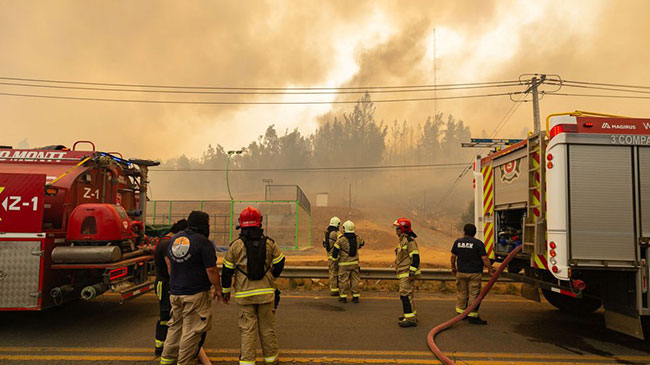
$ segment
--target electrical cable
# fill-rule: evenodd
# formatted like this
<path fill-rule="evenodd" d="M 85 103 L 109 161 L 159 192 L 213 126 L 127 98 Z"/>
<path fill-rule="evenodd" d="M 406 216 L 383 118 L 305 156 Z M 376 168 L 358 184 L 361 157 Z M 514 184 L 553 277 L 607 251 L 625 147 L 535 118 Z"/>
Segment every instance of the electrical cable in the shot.
<path fill-rule="evenodd" d="M 633 85 L 615 84 L 609 83 L 605 83 L 589 82 L 585 81 L 567 80 L 563 80 L 564 82 L 568 82 L 576 84 L 594 85 L 599 86 L 623 87 L 626 88 L 648 89 L 650 89 L 650 86 Z"/>
<path fill-rule="evenodd" d="M 627 99 L 650 99 L 650 96 L 643 96 L 621 95 L 617 95 L 595 94 L 588 94 L 570 93 L 548 92 L 540 92 L 541 94 L 553 96 L 559 96 L 582 97 L 591 97 L 604 98 Z"/>
<path fill-rule="evenodd" d="M 364 170 L 369 170 L 374 171 L 379 170 L 402 169 L 419 169 L 442 168 L 452 168 L 467 165 L 464 163 L 442 163 L 440 164 L 399 165 L 373 166 L 329 167 L 321 167 L 289 168 L 261 168 L 257 169 L 253 168 L 247 169 L 229 169 L 228 172 L 319 172 L 342 171 L 347 171 L 351 170 L 355 171 Z M 201 169 L 149 169 L 150 172 L 225 172 L 227 169 L 208 169 L 205 168 Z"/>
<path fill-rule="evenodd" d="M 250 87 L 198 86 L 176 85 L 162 85 L 140 84 L 114 83 L 109 83 L 62 80 L 43 79 L 8 77 L 4 77 L 0 76 L 0 80 L 6 80 L 49 83 L 71 84 L 88 85 L 116 86 L 131 87 L 161 88 L 184 89 L 207 89 L 230 90 L 356 90 L 379 89 L 385 89 L 422 88 L 460 86 L 491 85 L 502 84 L 520 84 L 519 80 L 493 81 L 466 83 L 444 84 L 434 85 L 429 84 L 419 85 L 400 85 L 378 86 L 339 87 Z"/>
<path fill-rule="evenodd" d="M 594 86 L 586 85 L 579 85 L 573 84 L 566 82 L 564 82 L 561 86 L 565 87 L 574 88 L 591 89 L 602 90 L 622 92 L 633 93 L 646 94 L 650 94 L 650 91 L 636 90 L 632 90 L 624 89 L 609 87 Z M 551 85 L 559 85 L 561 84 L 552 83 L 548 83 Z M 553 93 L 551 92 L 546 92 L 549 93 Z"/>
<path fill-rule="evenodd" d="M 363 94 L 367 93 L 371 94 L 380 93 L 401 93 L 462 90 L 520 86 L 517 84 L 477 85 L 472 86 L 424 87 L 414 88 L 392 89 L 344 90 L 322 91 L 301 91 L 297 90 L 275 91 L 248 91 L 244 90 L 238 91 L 228 91 L 224 90 L 218 91 L 171 90 L 114 88 L 75 86 L 47 85 L 28 84 L 12 82 L 0 82 L 0 85 L 56 89 L 98 91 L 121 92 L 154 93 L 171 94 L 236 95 L 320 95 L 343 94 Z"/>
<path fill-rule="evenodd" d="M 226 101 L 168 100 L 130 99 L 103 98 L 62 96 L 35 94 L 25 94 L 0 92 L 1 96 L 25 97 L 32 98 L 55 99 L 86 101 L 115 102 L 132 103 L 167 104 L 217 105 L 307 105 L 330 104 L 356 104 L 361 101 L 358 100 L 313 101 Z M 493 97 L 520 94 L 519 92 L 512 92 L 510 93 L 500 93 L 480 94 L 438 97 L 409 98 L 403 99 L 380 99 L 370 101 L 374 103 L 416 102 L 422 101 L 441 100 L 469 99 L 489 97 Z"/>

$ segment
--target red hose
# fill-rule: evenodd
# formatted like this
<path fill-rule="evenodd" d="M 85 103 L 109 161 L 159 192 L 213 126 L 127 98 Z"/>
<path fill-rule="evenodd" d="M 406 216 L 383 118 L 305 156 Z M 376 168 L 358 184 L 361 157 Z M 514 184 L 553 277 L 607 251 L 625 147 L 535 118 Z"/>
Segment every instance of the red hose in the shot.
<path fill-rule="evenodd" d="M 427 335 L 427 342 L 429 347 L 434 354 L 443 364 L 450 365 L 456 364 L 455 362 L 448 358 L 435 343 L 434 339 L 437 334 L 447 329 L 464 318 L 480 304 L 484 297 L 485 297 L 507 265 L 522 249 L 522 245 L 520 245 L 511 252 L 501 264 L 486 286 L 482 290 L 477 298 L 464 312 L 449 320 L 433 328 Z"/>

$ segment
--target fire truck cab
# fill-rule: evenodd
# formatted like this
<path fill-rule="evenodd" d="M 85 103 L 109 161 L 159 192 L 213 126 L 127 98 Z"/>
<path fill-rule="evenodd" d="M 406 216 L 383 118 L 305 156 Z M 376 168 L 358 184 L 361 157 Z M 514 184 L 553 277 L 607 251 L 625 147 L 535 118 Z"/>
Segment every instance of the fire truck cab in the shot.
<path fill-rule="evenodd" d="M 523 245 L 522 253 L 508 266 L 509 275 L 523 281 L 522 296 L 539 301 L 539 289 L 550 303 L 562 310 L 577 313 L 593 312 L 603 306 L 606 327 L 643 339 L 648 325 L 650 295 L 647 285 L 649 273 L 647 260 L 650 253 L 650 119 L 637 119 L 582 112 L 551 115 L 547 119 L 547 130 L 530 136 L 526 139 L 476 159 L 474 164 L 476 224 L 479 229 L 478 238 L 483 239 L 490 258 L 499 261 L 518 245 Z"/>

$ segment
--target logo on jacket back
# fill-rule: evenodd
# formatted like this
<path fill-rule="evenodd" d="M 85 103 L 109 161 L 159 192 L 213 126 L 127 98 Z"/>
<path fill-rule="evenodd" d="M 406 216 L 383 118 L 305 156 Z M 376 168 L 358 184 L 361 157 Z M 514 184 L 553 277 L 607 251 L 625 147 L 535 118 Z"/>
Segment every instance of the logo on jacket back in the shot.
<path fill-rule="evenodd" d="M 188 255 L 190 247 L 190 240 L 186 237 L 182 236 L 175 239 L 172 244 L 171 249 L 172 256 L 176 259 L 179 259 L 179 261 L 183 261 Z"/>
<path fill-rule="evenodd" d="M 500 177 L 501 181 L 505 183 L 511 183 L 519 177 L 520 173 L 520 165 L 521 159 L 517 159 L 517 160 L 509 162 L 503 165 L 499 166 L 501 172 Z"/>
<path fill-rule="evenodd" d="M 474 244 L 475 243 L 469 242 L 459 242 L 457 245 L 458 248 L 463 248 L 472 249 Z"/>

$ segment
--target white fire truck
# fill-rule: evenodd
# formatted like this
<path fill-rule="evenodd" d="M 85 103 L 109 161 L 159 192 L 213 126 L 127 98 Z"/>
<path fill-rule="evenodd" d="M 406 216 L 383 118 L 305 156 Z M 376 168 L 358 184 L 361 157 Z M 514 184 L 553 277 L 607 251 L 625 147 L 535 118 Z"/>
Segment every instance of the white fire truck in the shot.
<path fill-rule="evenodd" d="M 650 249 L 650 119 L 637 119 L 577 111 L 572 113 L 552 114 L 547 119 L 547 130 L 531 135 L 525 140 L 515 141 L 484 156 L 478 156 L 474 162 L 475 216 L 479 239 L 484 240 L 489 258 L 500 261 L 518 245 L 523 245 L 522 251 L 509 265 L 507 274 L 523 281 L 522 296 L 539 301 L 539 290 L 550 303 L 561 310 L 576 313 L 590 313 L 604 306 L 605 327 L 643 339 L 645 327 L 647 334 L 650 311 L 648 285 L 648 257 Z M 473 140 L 475 146 L 487 141 Z"/>

